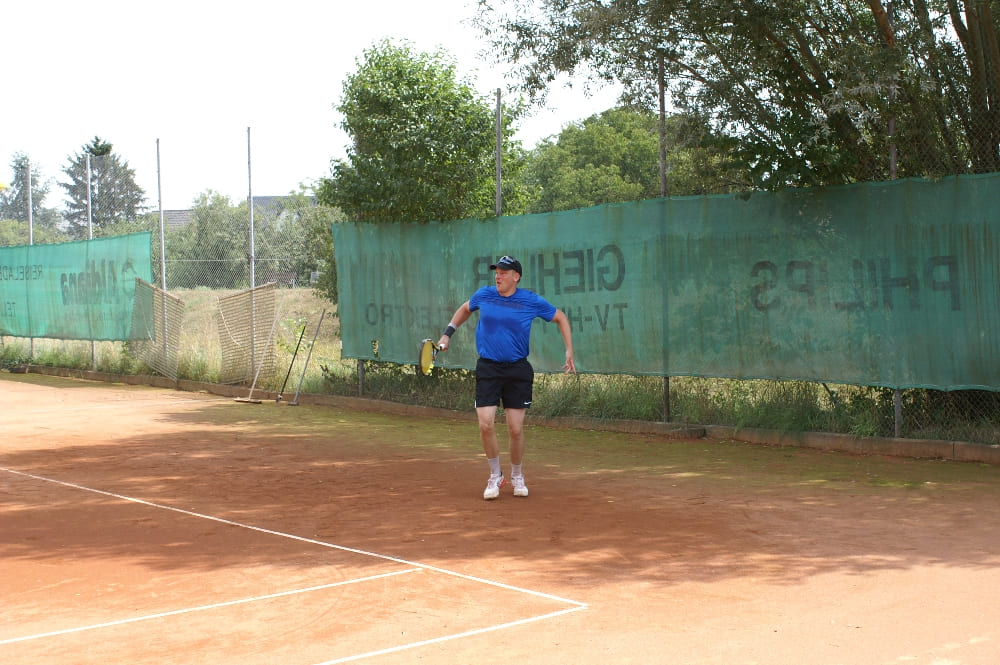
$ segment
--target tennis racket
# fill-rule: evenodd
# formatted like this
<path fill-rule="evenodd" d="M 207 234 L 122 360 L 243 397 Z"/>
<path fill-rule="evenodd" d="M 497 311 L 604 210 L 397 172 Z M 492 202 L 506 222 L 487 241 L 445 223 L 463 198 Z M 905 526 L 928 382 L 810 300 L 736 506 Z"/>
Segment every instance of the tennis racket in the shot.
<path fill-rule="evenodd" d="M 436 356 L 441 349 L 432 339 L 425 339 L 420 343 L 418 357 L 418 367 L 421 373 L 425 375 L 430 375 L 433 369 Z"/>

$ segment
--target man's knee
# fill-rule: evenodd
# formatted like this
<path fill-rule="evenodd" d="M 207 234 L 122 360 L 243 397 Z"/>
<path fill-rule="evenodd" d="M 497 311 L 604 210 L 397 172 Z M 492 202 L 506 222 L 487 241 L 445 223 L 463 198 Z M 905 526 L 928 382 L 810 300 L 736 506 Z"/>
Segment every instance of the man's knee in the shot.
<path fill-rule="evenodd" d="M 512 436 L 520 436 L 523 431 L 526 413 L 526 410 L 522 409 L 507 409 L 506 414 L 506 422 L 507 428 Z"/>

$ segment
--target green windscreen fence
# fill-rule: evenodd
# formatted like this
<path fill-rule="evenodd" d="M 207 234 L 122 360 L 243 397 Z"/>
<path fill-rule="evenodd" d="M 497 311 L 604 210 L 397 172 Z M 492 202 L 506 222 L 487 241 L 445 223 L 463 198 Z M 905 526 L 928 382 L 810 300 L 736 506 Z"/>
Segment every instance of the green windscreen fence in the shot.
<path fill-rule="evenodd" d="M 935 181 L 907 180 L 775 193 L 668 198 L 548 214 L 424 224 L 334 224 L 333 229 L 339 280 L 339 309 L 345 357 L 413 363 L 420 338 L 437 339 L 455 309 L 481 285 L 492 283 L 490 266 L 501 254 L 515 255 L 525 267 L 521 286 L 538 292 L 566 312 L 572 324 L 577 366 L 583 372 L 746 378 L 795 379 L 887 387 L 1000 388 L 1000 173 Z M 538 371 L 556 372 L 563 362 L 563 346 L 556 326 L 538 321 L 533 330 L 530 359 Z M 440 366 L 474 368 L 474 317 L 453 337 L 452 350 L 438 356 Z"/>
<path fill-rule="evenodd" d="M 151 281 L 151 233 L 145 232 L 114 237 L 68 243 L 32 245 L 0 248 L 0 334 L 23 337 L 87 340 L 133 340 L 132 327 L 136 277 Z M 147 338 L 144 331 L 138 338 Z"/>

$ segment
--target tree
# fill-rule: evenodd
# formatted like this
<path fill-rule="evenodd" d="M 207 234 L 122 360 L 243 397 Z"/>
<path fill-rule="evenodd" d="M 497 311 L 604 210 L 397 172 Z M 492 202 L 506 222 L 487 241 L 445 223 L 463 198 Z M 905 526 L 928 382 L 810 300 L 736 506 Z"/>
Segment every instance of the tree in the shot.
<path fill-rule="evenodd" d="M 29 240 L 34 244 L 46 244 L 62 242 L 67 240 L 66 236 L 56 229 L 48 227 L 34 228 L 29 239 L 29 231 L 27 223 L 10 219 L 0 219 L 0 246 L 4 247 L 25 245 L 29 244 Z"/>
<path fill-rule="evenodd" d="M 992 0 L 894 3 L 892 15 L 880 0 L 863 3 L 786 0 L 771 2 L 667 0 L 503 0 L 481 4 L 477 23 L 493 44 L 499 60 L 512 61 L 529 90 L 540 92 L 559 74 L 590 67 L 599 78 L 623 83 L 628 98 L 648 104 L 655 99 L 660 57 L 675 108 L 711 119 L 716 134 L 730 134 L 739 140 L 736 156 L 744 162 L 757 188 L 836 183 L 911 175 L 927 176 L 1000 170 L 1000 28 Z"/>
<path fill-rule="evenodd" d="M 659 167 L 659 132 L 657 115 L 647 109 L 623 107 L 606 111 L 565 127 L 555 140 L 542 141 L 529 156 L 525 179 L 535 196 L 530 208 L 531 212 L 545 212 L 656 197 L 660 196 Z M 667 193 L 674 195 L 723 193 L 746 187 L 745 175 L 741 175 L 728 161 L 728 146 L 712 135 L 704 121 L 688 116 L 675 115 L 667 118 Z"/>
<path fill-rule="evenodd" d="M 146 211 L 144 190 L 136 184 L 134 170 L 129 167 L 127 161 L 112 152 L 113 145 L 95 137 L 90 144 L 84 145 L 82 151 L 72 156 L 63 173 L 69 178 L 69 182 L 60 184 L 66 190 L 67 202 L 66 216 L 71 234 L 77 238 L 88 238 L 91 223 L 95 238 L 107 234 L 107 230 L 117 223 L 134 221 Z M 90 186 L 88 195 L 88 181 Z"/>
<path fill-rule="evenodd" d="M 256 274 L 258 285 L 266 280 L 293 278 L 296 286 L 312 285 L 332 301 L 336 302 L 336 282 L 331 227 L 334 222 L 346 220 L 345 216 L 337 209 L 318 203 L 304 185 L 297 193 L 292 193 L 267 206 L 255 205 L 255 237 L 257 270 Z M 314 273 L 319 273 L 318 278 L 313 282 Z"/>
<path fill-rule="evenodd" d="M 24 153 L 16 153 L 10 163 L 14 175 L 10 186 L 0 191 L 0 219 L 13 220 L 25 223 L 25 244 L 27 244 L 28 198 L 28 175 L 30 167 L 32 222 L 33 231 L 50 231 L 49 238 L 57 238 L 60 216 L 55 210 L 44 207 L 44 202 L 49 193 L 50 185 L 42 176 L 36 166 L 30 164 L 29 158 Z"/>
<path fill-rule="evenodd" d="M 333 162 L 330 177 L 321 180 L 316 194 L 321 203 L 340 209 L 351 219 L 375 222 L 444 221 L 463 218 L 492 216 L 495 208 L 495 118 L 490 103 L 478 95 L 470 83 L 457 79 L 454 64 L 443 52 L 415 54 L 408 45 L 397 46 L 385 40 L 365 52 L 358 70 L 346 80 L 338 109 L 344 116 L 342 127 L 352 139 L 346 159 Z M 524 195 L 515 185 L 524 158 L 517 144 L 505 139 L 503 160 L 511 188 L 503 194 L 513 210 L 523 208 Z M 503 113 L 503 137 L 509 137 L 516 108 Z"/>
<path fill-rule="evenodd" d="M 235 206 L 227 196 L 208 190 L 196 197 L 191 213 L 191 222 L 185 226 L 166 234 L 167 284 L 169 289 L 204 287 L 215 289 L 249 288 L 249 254 L 248 209 L 245 201 Z"/>
<path fill-rule="evenodd" d="M 333 303 L 337 302 L 336 270 L 331 229 L 332 223 L 347 219 L 338 209 L 319 204 L 303 191 L 283 199 L 284 210 L 274 226 L 271 252 L 280 258 L 280 269 L 292 272 L 295 276 L 297 283 L 303 285 L 310 284 L 312 273 L 316 272 L 320 274 L 314 285 L 319 292 Z"/>

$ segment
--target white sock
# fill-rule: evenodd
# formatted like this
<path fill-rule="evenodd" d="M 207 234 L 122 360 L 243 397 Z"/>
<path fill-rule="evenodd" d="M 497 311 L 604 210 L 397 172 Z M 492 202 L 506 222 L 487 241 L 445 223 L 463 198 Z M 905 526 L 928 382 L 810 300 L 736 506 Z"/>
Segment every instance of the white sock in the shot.
<path fill-rule="evenodd" d="M 500 457 L 494 458 L 487 458 L 491 471 L 491 475 L 496 476 L 502 475 L 501 467 L 500 462 Z"/>
<path fill-rule="evenodd" d="M 522 477 L 522 464 L 511 464 L 511 474 L 512 478 L 515 477 Z"/>

